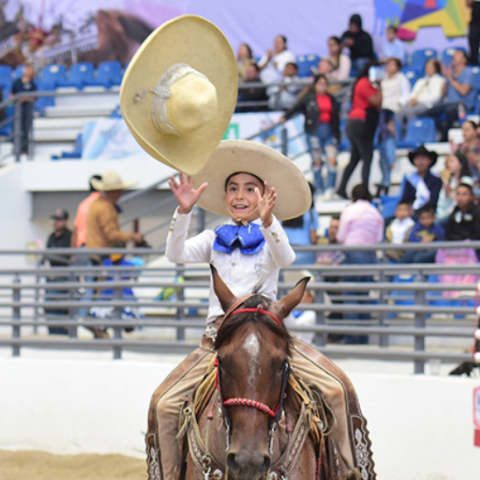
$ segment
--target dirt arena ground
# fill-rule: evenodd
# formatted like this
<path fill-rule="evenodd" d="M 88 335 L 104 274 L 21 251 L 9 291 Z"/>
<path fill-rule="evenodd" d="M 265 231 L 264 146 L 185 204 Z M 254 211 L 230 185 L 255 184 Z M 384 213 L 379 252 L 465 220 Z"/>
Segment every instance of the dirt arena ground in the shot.
<path fill-rule="evenodd" d="M 147 480 L 145 460 L 119 455 L 57 455 L 36 451 L 24 451 L 18 452 L 0 451 L 0 480 L 135 480 Z"/>

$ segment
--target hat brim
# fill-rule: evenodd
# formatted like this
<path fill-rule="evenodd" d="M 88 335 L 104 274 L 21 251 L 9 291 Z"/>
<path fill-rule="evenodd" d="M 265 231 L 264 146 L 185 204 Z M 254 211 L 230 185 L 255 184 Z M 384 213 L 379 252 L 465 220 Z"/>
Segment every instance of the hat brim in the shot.
<path fill-rule="evenodd" d="M 120 103 L 123 116 L 133 136 L 143 149 L 153 157 L 171 167 L 189 175 L 195 175 L 202 169 L 212 152 L 224 136 L 232 117 L 236 104 L 238 89 L 238 74 L 235 56 L 229 43 L 221 31 L 209 21 L 194 15 L 185 15 L 165 23 L 151 34 L 140 47 L 131 61 L 123 78 L 120 95 Z M 194 132 L 180 136 L 162 133 L 154 124 L 152 113 L 152 92 L 163 74 L 174 64 L 185 63 L 207 76 L 216 89 L 218 110 L 215 119 Z"/>
<path fill-rule="evenodd" d="M 230 216 L 224 202 L 225 184 L 228 177 L 235 173 L 239 172 L 252 174 L 267 182 L 271 187 L 275 187 L 277 197 L 273 211 L 274 215 L 280 220 L 285 220 L 301 216 L 310 209 L 312 200 L 310 189 L 302 172 L 294 163 L 277 151 L 261 143 L 239 140 L 227 140 L 221 142 L 215 150 L 202 170 L 193 179 L 193 184 L 196 189 L 205 182 L 208 182 L 208 186 L 198 201 L 199 206 L 212 213 L 228 217 Z"/>
<path fill-rule="evenodd" d="M 100 180 L 95 179 L 91 179 L 91 183 L 94 188 L 98 191 L 109 191 L 124 190 L 132 187 L 138 184 L 138 181 L 124 182 L 122 184 L 113 186 L 107 186 Z"/>
<path fill-rule="evenodd" d="M 427 153 L 423 152 L 414 151 L 408 153 L 408 157 L 411 164 L 414 165 L 414 160 L 417 155 L 425 155 L 429 157 L 432 163 L 431 166 L 432 167 L 435 165 L 438 159 L 438 154 L 435 152 L 431 152 Z"/>

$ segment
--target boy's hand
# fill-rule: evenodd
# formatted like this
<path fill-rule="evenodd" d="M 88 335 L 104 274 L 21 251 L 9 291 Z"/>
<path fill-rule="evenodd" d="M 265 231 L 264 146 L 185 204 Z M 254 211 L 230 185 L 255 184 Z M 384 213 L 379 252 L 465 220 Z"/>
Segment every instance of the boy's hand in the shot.
<path fill-rule="evenodd" d="M 179 206 L 178 212 L 181 214 L 189 214 L 208 185 L 208 183 L 202 184 L 198 189 L 194 189 L 192 183 L 192 178 L 189 176 L 185 177 L 181 172 L 179 178 L 179 183 L 175 180 L 174 176 L 171 176 L 168 182 L 169 186 L 178 202 Z"/>
<path fill-rule="evenodd" d="M 258 208 L 261 219 L 263 224 L 265 228 L 268 228 L 271 224 L 273 220 L 272 212 L 274 207 L 277 196 L 274 187 L 270 187 L 266 181 L 264 183 L 264 192 L 263 197 L 261 194 L 257 186 L 255 189 L 255 193 L 257 197 L 258 201 Z"/>

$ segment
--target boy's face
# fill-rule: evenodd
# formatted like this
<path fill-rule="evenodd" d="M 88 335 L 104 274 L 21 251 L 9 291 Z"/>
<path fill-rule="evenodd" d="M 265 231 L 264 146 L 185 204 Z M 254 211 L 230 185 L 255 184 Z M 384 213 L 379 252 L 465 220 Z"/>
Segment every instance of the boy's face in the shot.
<path fill-rule="evenodd" d="M 411 209 L 409 205 L 403 204 L 401 204 L 397 206 L 395 213 L 395 217 L 398 219 L 403 220 L 411 216 Z"/>
<path fill-rule="evenodd" d="M 297 75 L 297 69 L 292 63 L 285 65 L 283 77 L 293 77 Z"/>
<path fill-rule="evenodd" d="M 461 209 L 468 208 L 471 204 L 473 202 L 474 196 L 471 190 L 467 187 L 463 186 L 459 186 L 457 189 L 457 193 L 456 195 L 458 207 Z"/>
<path fill-rule="evenodd" d="M 423 212 L 419 217 L 419 221 L 424 227 L 428 229 L 429 228 L 434 224 L 435 219 L 435 215 L 431 212 Z"/>
<path fill-rule="evenodd" d="M 426 155 L 416 155 L 413 162 L 416 167 L 418 171 L 418 173 L 426 173 L 430 168 L 432 164 L 431 158 Z"/>
<path fill-rule="evenodd" d="M 258 199 L 255 192 L 255 188 L 259 189 L 261 195 L 263 196 L 264 186 L 255 176 L 245 173 L 240 173 L 230 178 L 226 186 L 226 190 L 224 195 L 225 205 L 232 219 L 238 223 L 249 223 L 259 217 L 258 204 Z"/>
<path fill-rule="evenodd" d="M 386 35 L 389 42 L 393 42 L 396 37 L 396 35 L 394 29 L 388 27 Z"/>

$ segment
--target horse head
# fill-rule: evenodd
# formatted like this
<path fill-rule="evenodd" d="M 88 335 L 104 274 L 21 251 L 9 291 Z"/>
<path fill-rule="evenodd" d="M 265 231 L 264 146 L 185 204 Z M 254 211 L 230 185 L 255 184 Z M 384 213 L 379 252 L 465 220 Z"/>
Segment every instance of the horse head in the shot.
<path fill-rule="evenodd" d="M 226 462 L 230 472 L 238 479 L 247 480 L 257 480 L 268 472 L 273 452 L 273 436 L 281 414 L 283 401 L 289 373 L 289 360 L 292 338 L 283 323 L 284 319 L 302 299 L 309 277 L 302 279 L 291 292 L 279 301 L 275 302 L 262 295 L 255 294 L 243 299 L 237 299 L 212 267 L 214 289 L 226 314 L 217 334 L 215 346 L 218 356 L 218 386 L 223 406 L 224 423 L 227 429 L 227 445 Z"/>

